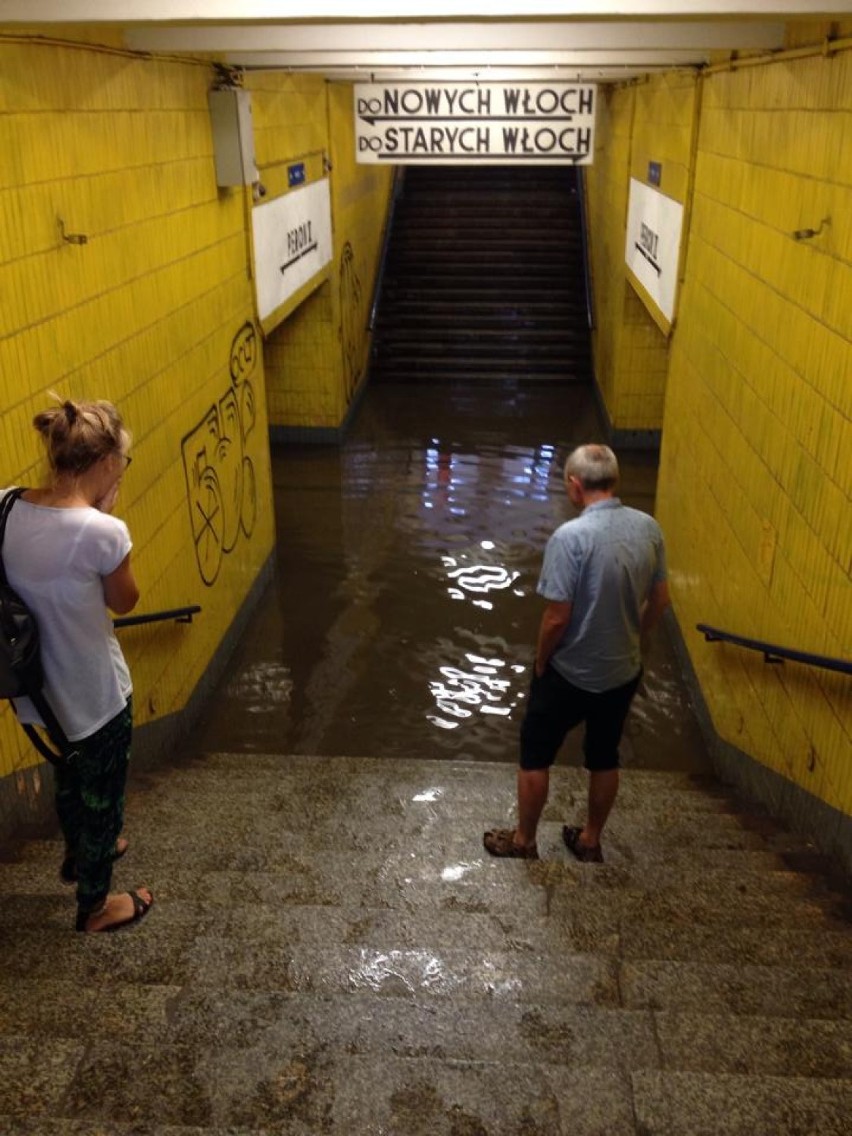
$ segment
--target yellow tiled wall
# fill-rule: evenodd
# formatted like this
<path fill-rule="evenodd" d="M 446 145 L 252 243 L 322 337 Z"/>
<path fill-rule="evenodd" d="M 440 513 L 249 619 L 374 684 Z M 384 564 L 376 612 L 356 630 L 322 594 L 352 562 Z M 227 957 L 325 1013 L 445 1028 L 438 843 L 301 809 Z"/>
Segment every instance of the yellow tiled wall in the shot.
<path fill-rule="evenodd" d="M 337 430 L 344 421 L 353 399 L 366 374 L 369 339 L 367 325 L 393 171 L 355 163 L 351 83 L 327 83 L 319 78 L 270 74 L 251 78 L 247 84 L 252 91 L 258 162 L 264 183 L 273 196 L 286 191 L 286 167 L 294 161 L 305 161 L 308 182 L 329 174 L 333 231 L 333 258 L 325 277 L 308 295 L 296 296 L 289 315 L 268 335 L 266 356 L 270 422 L 274 427 Z"/>
<path fill-rule="evenodd" d="M 667 535 L 676 610 L 713 722 L 722 738 L 837 810 L 852 815 L 852 693 L 848 677 L 791 664 L 767 666 L 760 655 L 705 642 L 693 629 L 698 620 L 750 637 L 828 656 L 852 658 L 852 75 L 852 53 L 848 51 L 709 74 L 703 81 L 692 220 L 678 323 L 671 343 L 657 511 Z M 832 219 L 817 236 L 797 242 L 793 231 L 818 227 L 825 217 Z"/>
<path fill-rule="evenodd" d="M 342 370 L 342 387 L 344 406 L 348 407 L 367 374 L 370 339 L 367 330 L 395 170 L 374 165 L 356 163 L 353 85 L 349 83 L 331 83 L 329 89 L 330 149 L 334 171 L 332 178 L 332 205 L 335 223 L 335 256 L 336 272 L 333 294 L 336 326 Z"/>
<path fill-rule="evenodd" d="M 45 473 L 31 417 L 49 403 L 49 391 L 82 399 L 104 397 L 117 402 L 134 437 L 134 462 L 125 479 L 117 512 L 128 522 L 134 542 L 133 561 L 141 589 L 140 613 L 199 603 L 204 611 L 191 625 L 161 624 L 119 632 L 134 675 L 136 724 L 161 718 L 183 708 L 271 552 L 273 533 L 263 361 L 254 317 L 246 238 L 247 207 L 242 190 L 217 190 L 207 95 L 213 71 L 205 65 L 135 57 L 85 46 L 0 42 L 0 485 L 38 482 Z M 33 755 L 4 703 L 0 715 L 0 777 L 34 762 Z M 58 217 L 67 233 L 85 237 L 85 244 L 63 241 Z"/>
<path fill-rule="evenodd" d="M 692 75 L 672 72 L 620 89 L 603 89 L 596 132 L 597 138 L 594 164 L 586 169 L 596 320 L 593 342 L 596 378 L 611 426 L 618 431 L 658 431 L 662 426 L 669 343 L 628 281 L 625 263 L 625 237 L 630 177 L 647 183 L 649 162 L 660 163 L 662 174 L 659 191 L 684 204 L 688 199 L 697 82 Z"/>
<path fill-rule="evenodd" d="M 592 342 L 596 381 L 611 421 L 617 417 L 618 361 L 626 283 L 624 264 L 624 247 L 628 197 L 631 139 L 635 89 L 603 86 L 599 92 L 593 164 L 584 170 L 587 195 L 587 218 L 594 300 L 595 325 Z"/>
<path fill-rule="evenodd" d="M 335 430 L 341 423 L 344 413 L 340 360 L 336 342 L 331 280 L 327 281 L 300 303 L 295 310 L 268 338 L 266 352 L 267 373 L 269 378 L 269 405 L 270 423 L 274 426 Z"/>

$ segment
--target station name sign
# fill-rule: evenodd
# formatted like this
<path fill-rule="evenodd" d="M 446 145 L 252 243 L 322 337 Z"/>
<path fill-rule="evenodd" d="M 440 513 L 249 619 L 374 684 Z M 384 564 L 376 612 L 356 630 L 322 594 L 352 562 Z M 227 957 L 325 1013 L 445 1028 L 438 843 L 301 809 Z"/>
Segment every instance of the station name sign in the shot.
<path fill-rule="evenodd" d="M 475 84 L 441 83 L 381 84 L 355 84 L 354 89 L 356 160 L 363 164 L 591 164 L 593 158 L 596 87 L 592 84 L 491 82 Z"/>
<path fill-rule="evenodd" d="M 254 207 L 252 211 L 252 224 L 255 286 L 258 315 L 265 330 L 274 325 L 276 314 L 298 290 L 318 276 L 331 261 L 333 253 L 329 180 L 325 178 L 299 187 Z"/>
<path fill-rule="evenodd" d="M 629 196 L 625 256 L 629 279 L 638 283 L 640 288 L 639 294 L 649 308 L 652 316 L 665 333 L 669 332 L 674 317 L 684 210 L 683 204 L 661 193 L 656 189 L 631 177 Z"/>

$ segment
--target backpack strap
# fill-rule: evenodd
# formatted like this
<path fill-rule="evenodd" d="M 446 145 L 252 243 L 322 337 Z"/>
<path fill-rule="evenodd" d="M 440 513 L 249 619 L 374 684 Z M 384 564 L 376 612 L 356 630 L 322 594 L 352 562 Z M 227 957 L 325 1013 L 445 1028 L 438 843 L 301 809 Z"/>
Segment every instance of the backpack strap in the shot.
<path fill-rule="evenodd" d="M 66 738 L 64 747 L 56 746 L 62 751 L 58 753 L 51 748 L 31 723 L 19 723 L 35 749 L 53 766 L 66 768 L 70 763 L 75 753 L 73 748 Z M 48 732 L 52 740 L 56 741 L 56 736 L 51 728 Z M 43 720 L 46 720 L 44 708 L 40 710 Z M 57 723 L 57 727 L 63 738 L 66 737 Z"/>
<path fill-rule="evenodd" d="M 4 585 L 8 584 L 5 569 L 2 558 L 2 546 L 5 535 L 6 526 L 9 514 L 14 504 L 26 491 L 26 487 L 17 487 L 10 490 L 3 498 L 2 503 L 0 503 L 0 580 Z"/>
<path fill-rule="evenodd" d="M 57 766 L 66 764 L 73 752 L 73 748 L 50 706 L 41 690 L 34 691 L 28 690 L 27 695 L 40 715 L 50 739 L 59 751 L 58 753 L 51 749 L 31 724 L 20 723 L 34 746 L 42 756 L 52 764 Z M 0 504 L 0 583 L 9 587 L 2 555 L 2 549 L 8 517 L 14 504 L 26 491 L 26 487 L 15 487 L 7 493 Z"/>
<path fill-rule="evenodd" d="M 59 752 L 52 750 L 37 732 L 33 725 L 21 723 L 22 727 L 39 753 L 55 766 L 67 765 L 74 753 L 74 746 L 69 740 L 44 695 L 41 691 L 29 691 L 27 695 L 39 713 L 49 738 Z"/>

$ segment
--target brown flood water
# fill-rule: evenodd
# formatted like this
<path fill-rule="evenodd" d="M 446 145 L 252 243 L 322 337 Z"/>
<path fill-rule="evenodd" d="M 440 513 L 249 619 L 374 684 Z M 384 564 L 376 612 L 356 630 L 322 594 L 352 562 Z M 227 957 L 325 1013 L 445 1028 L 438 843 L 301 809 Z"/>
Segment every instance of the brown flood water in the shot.
<path fill-rule="evenodd" d="M 563 491 L 561 472 L 565 456 L 576 443 L 604 438 L 592 393 L 582 388 L 370 386 L 342 446 L 290 445 L 275 448 L 272 459 L 277 535 L 277 570 L 205 714 L 198 745 L 206 750 L 516 762 L 518 731 L 543 601 L 535 591 L 544 545 L 555 526 L 574 515 Z M 671 647 L 661 629 L 648 670 L 646 697 L 635 700 L 623 747 L 626 766 L 707 771 L 709 765 Z M 656 478 L 655 458 L 639 452 L 620 454 L 624 502 L 652 512 Z M 577 731 L 565 745 L 564 760 L 579 765 L 581 740 Z"/>

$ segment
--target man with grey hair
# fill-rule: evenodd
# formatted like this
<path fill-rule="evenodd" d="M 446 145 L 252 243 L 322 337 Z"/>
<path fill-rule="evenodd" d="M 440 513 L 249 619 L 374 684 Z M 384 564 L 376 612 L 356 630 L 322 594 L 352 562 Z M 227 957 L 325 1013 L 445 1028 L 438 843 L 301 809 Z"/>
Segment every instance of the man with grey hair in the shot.
<path fill-rule="evenodd" d="M 601 835 L 617 795 L 619 782 L 619 745 L 627 714 L 642 677 L 642 656 L 648 636 L 669 603 L 663 535 L 657 522 L 648 514 L 625 506 L 615 495 L 619 463 L 609 446 L 588 443 L 575 449 L 566 460 L 564 476 L 568 498 L 581 515 L 557 528 L 547 545 L 537 591 L 547 602 L 541 621 L 528 703 L 521 729 L 520 765 L 517 776 L 518 822 L 514 829 L 496 829 L 484 833 L 484 848 L 497 857 L 537 858 L 536 829 L 548 796 L 550 768 L 568 731 L 585 722 L 584 755 L 589 778 L 587 815 L 583 826 L 563 826 L 563 841 L 574 856 L 582 862 L 602 862 Z"/>

